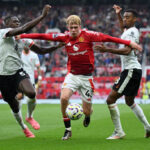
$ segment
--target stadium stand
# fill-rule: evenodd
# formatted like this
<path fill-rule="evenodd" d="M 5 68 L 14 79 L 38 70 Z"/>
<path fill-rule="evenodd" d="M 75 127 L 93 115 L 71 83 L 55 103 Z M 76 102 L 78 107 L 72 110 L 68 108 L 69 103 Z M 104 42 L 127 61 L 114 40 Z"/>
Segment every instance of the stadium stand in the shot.
<path fill-rule="evenodd" d="M 31 32 L 44 33 L 49 31 L 49 29 L 56 30 L 63 32 L 67 30 L 65 24 L 65 19 L 68 15 L 73 14 L 78 14 L 82 18 L 85 29 L 86 28 L 97 31 L 114 36 L 119 37 L 121 33 L 119 29 L 119 25 L 116 17 L 111 5 L 100 5 L 99 7 L 83 6 L 58 6 L 53 7 L 48 17 L 40 23 L 34 28 L 33 28 Z M 59 98 L 60 94 L 61 85 L 65 76 L 67 72 L 66 66 L 67 58 L 66 53 L 64 48 L 51 54 L 39 55 L 40 60 L 43 72 L 43 79 L 41 87 L 38 88 L 37 93 L 37 98 L 42 99 Z M 113 83 L 117 78 L 120 73 L 121 68 L 120 67 L 120 57 L 116 55 L 110 54 L 101 54 L 95 52 L 95 66 L 96 68 L 94 72 L 95 80 L 95 86 L 96 88 L 95 93 L 95 97 L 102 97 L 108 95 L 108 94 Z M 40 6 L 35 7 L 31 4 L 30 8 L 25 4 L 23 8 L 16 5 L 10 7 L 9 5 L 4 6 L 0 5 L 0 28 L 3 28 L 3 20 L 5 16 L 10 15 L 17 15 L 22 21 L 24 23 L 30 20 L 39 15 Z M 149 28 L 150 21 L 149 10 L 147 6 L 138 6 L 138 9 L 135 5 L 131 7 L 134 7 L 139 10 L 139 18 L 136 25 L 139 28 Z M 150 65 L 150 34 L 149 29 L 146 34 L 142 34 L 141 39 L 143 45 L 145 55 L 146 53 L 145 65 Z M 44 46 L 58 44 L 53 42 L 41 41 L 36 40 L 37 43 Z M 117 45 L 113 44 L 108 46 L 116 47 Z M 140 86 L 142 87 L 144 79 Z M 78 97 L 78 94 L 75 94 L 75 97 Z M 140 60 L 142 63 L 142 56 Z M 137 95 L 140 96 L 140 94 Z"/>

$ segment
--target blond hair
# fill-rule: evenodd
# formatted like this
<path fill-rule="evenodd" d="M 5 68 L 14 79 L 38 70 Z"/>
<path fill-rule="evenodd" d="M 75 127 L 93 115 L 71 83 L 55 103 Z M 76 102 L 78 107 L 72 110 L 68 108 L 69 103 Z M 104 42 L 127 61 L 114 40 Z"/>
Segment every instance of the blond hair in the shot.
<path fill-rule="evenodd" d="M 81 20 L 79 16 L 75 15 L 70 15 L 66 20 L 67 25 L 72 24 L 76 24 L 81 25 Z"/>

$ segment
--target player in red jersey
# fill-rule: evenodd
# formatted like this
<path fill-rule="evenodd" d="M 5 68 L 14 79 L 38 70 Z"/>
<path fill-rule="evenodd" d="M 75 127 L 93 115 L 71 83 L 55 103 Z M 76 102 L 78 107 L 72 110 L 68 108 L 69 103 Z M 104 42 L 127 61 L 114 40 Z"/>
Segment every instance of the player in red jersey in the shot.
<path fill-rule="evenodd" d="M 92 42 L 111 42 L 124 44 L 132 47 L 141 50 L 141 47 L 137 44 L 133 42 L 124 40 L 114 37 L 109 36 L 99 32 L 90 31 L 82 29 L 81 28 L 81 20 L 78 16 L 74 15 L 70 15 L 67 19 L 66 23 L 69 31 L 64 33 L 56 33 L 40 34 L 36 33 L 28 34 L 23 34 L 17 37 L 20 38 L 27 38 L 47 40 L 65 42 L 66 44 L 66 49 L 68 57 L 68 61 L 67 65 L 68 69 L 68 73 L 66 77 L 62 86 L 61 97 L 61 109 L 65 126 L 66 129 L 63 138 L 62 136 L 62 140 L 66 140 L 70 138 L 72 134 L 71 129 L 71 122 L 69 118 L 68 119 L 65 112 L 68 104 L 68 101 L 75 91 L 79 91 L 80 94 L 82 98 L 83 106 L 83 111 L 85 115 L 85 118 L 83 124 L 86 128 L 89 125 L 90 121 L 90 116 L 92 112 L 92 105 L 91 100 L 93 95 L 94 89 L 94 87 L 92 73 L 94 69 L 94 59 L 93 46 Z"/>

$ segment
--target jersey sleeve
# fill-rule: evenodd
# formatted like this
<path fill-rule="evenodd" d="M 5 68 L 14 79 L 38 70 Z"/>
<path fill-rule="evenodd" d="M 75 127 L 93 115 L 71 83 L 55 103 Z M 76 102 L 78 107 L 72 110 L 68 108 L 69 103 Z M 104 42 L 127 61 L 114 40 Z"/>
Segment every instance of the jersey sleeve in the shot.
<path fill-rule="evenodd" d="M 98 32 L 91 31 L 87 31 L 87 34 L 89 38 L 90 42 L 110 42 L 124 44 L 129 46 L 131 41 L 129 40 L 125 40 L 115 37 L 109 36 L 109 35 Z"/>
<path fill-rule="evenodd" d="M 13 30 L 10 28 L 5 28 L 7 29 L 2 29 L 0 32 L 0 36 L 3 38 L 7 38 L 6 35 L 10 30 Z"/>
<path fill-rule="evenodd" d="M 22 39 L 22 41 L 24 45 L 24 47 L 26 47 L 30 49 L 34 43 L 35 42 L 31 39 Z"/>
<path fill-rule="evenodd" d="M 32 33 L 30 34 L 22 34 L 21 33 L 20 38 L 27 38 L 34 39 L 47 40 L 54 41 L 65 42 L 66 39 L 66 35 L 62 33 L 46 33 L 48 34 L 42 33 Z"/>

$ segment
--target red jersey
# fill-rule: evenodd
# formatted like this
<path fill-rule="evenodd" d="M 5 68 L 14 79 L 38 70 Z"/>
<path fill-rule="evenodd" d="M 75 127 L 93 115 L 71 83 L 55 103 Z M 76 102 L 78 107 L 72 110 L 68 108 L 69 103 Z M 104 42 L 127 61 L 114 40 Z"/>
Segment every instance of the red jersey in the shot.
<path fill-rule="evenodd" d="M 21 38 L 43 39 L 47 40 L 65 42 L 66 44 L 66 49 L 68 57 L 67 67 L 69 72 L 76 75 L 84 75 L 92 73 L 94 69 L 94 57 L 93 46 L 93 42 L 112 42 L 124 44 L 129 45 L 130 43 L 130 41 L 123 40 L 118 38 L 103 34 L 99 32 L 90 31 L 83 29 L 80 34 L 77 38 L 73 38 L 71 37 L 69 32 L 61 33 L 56 33 L 40 34 L 36 33 L 30 34 L 23 34 L 22 33 Z"/>

